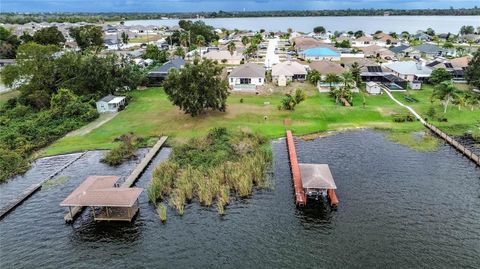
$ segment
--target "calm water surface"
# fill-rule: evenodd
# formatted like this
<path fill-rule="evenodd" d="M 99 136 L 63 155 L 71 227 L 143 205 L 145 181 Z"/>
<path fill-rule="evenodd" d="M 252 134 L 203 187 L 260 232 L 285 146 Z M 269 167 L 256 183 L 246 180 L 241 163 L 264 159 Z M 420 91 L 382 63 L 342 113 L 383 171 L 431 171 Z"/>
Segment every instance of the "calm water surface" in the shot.
<path fill-rule="evenodd" d="M 321 25 L 330 31 L 351 31 L 362 30 L 368 33 L 372 33 L 378 30 L 399 32 L 408 31 L 413 33 L 419 30 L 424 30 L 430 27 L 436 31 L 444 33 L 448 32 L 457 33 L 462 25 L 469 25 L 480 26 L 480 16 L 373 16 L 369 17 L 361 16 L 337 17 L 270 17 L 248 18 L 225 18 L 203 19 L 206 24 L 219 28 L 250 30 L 257 31 L 264 28 L 268 31 L 286 31 L 289 27 L 296 31 L 307 32 L 311 32 L 315 26 Z M 165 20 L 134 20 L 125 22 L 126 25 L 153 25 L 178 26 L 178 20 L 174 19 L 169 19 Z"/>
<path fill-rule="evenodd" d="M 184 217 L 179 217 L 169 210 L 167 224 L 161 224 L 152 205 L 148 204 L 145 192 L 141 197 L 141 209 L 133 224 L 94 223 L 88 210 L 72 225 L 63 224 L 63 216 L 67 212 L 58 205 L 88 174 L 127 176 L 138 161 L 133 161 L 116 168 L 111 168 L 98 162 L 104 152 L 90 152 L 60 174 L 69 177 L 67 182 L 38 192 L 0 222 L 0 268 L 257 268 L 477 268 L 480 263 L 480 169 L 445 144 L 435 152 L 421 153 L 385 140 L 383 134 L 371 131 L 355 131 L 309 141 L 296 140 L 299 161 L 306 163 L 329 163 L 338 188 L 339 210 L 334 212 L 321 208 L 299 211 L 294 206 L 291 179 L 284 139 L 272 142 L 274 154 L 274 190 L 255 191 L 251 199 L 234 201 L 227 209 L 225 217 L 219 217 L 215 209 L 201 207 L 194 203 L 187 206 Z M 147 185 L 154 165 L 168 157 L 170 149 L 164 148 L 136 184 L 142 187 Z M 0 185 L 0 190 L 21 181 Z"/>

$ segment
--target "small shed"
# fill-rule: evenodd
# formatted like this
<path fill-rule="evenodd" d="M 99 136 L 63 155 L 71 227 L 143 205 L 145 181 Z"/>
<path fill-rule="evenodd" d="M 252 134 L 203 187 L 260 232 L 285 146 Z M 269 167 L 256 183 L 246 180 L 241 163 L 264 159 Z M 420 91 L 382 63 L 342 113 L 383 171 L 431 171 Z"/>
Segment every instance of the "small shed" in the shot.
<path fill-rule="evenodd" d="M 125 96 L 120 96 L 108 95 L 96 102 L 96 106 L 97 110 L 99 113 L 112 112 L 117 112 L 126 105 L 126 100 Z"/>
<path fill-rule="evenodd" d="M 422 86 L 422 82 L 417 80 L 413 80 L 415 81 L 411 81 L 409 84 L 410 88 L 414 90 L 420 90 Z"/>
<path fill-rule="evenodd" d="M 366 83 L 366 90 L 369 94 L 373 95 L 377 95 L 381 93 L 381 89 L 379 85 L 376 83 L 372 81 L 370 81 Z"/>

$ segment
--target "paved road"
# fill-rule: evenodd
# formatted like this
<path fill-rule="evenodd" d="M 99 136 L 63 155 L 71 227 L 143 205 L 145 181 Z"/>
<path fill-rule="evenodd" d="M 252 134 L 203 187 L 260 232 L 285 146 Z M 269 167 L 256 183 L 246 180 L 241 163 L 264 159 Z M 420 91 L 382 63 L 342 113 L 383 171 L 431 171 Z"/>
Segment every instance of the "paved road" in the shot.
<path fill-rule="evenodd" d="M 278 46 L 278 40 L 279 42 L 278 36 L 277 38 L 271 39 L 269 39 L 269 43 L 268 44 L 266 57 L 265 62 L 265 68 L 266 66 L 269 70 L 274 64 L 276 64 L 280 62 L 279 56 L 275 53 L 275 51 Z"/>

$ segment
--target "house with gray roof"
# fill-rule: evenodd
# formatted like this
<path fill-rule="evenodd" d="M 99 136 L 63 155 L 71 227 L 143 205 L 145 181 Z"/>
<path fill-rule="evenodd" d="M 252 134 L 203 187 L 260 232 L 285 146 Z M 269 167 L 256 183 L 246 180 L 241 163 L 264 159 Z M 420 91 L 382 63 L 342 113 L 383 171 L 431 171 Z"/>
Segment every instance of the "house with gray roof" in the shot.
<path fill-rule="evenodd" d="M 240 66 L 236 68 L 231 71 L 228 77 L 229 84 L 233 90 L 255 91 L 257 86 L 264 85 L 265 81 L 265 68 L 261 66 L 254 63 L 248 63 Z"/>
<path fill-rule="evenodd" d="M 413 47 L 404 44 L 398 45 L 400 46 L 390 48 L 390 51 L 392 51 L 397 59 L 406 58 L 420 58 L 421 54 L 420 52 Z"/>
<path fill-rule="evenodd" d="M 432 68 L 428 67 L 423 63 L 418 61 L 400 61 L 394 62 L 382 65 L 389 70 L 395 75 L 403 79 L 410 81 L 424 81 L 428 79 L 432 72 Z"/>
<path fill-rule="evenodd" d="M 436 45 L 432 44 L 423 44 L 413 47 L 421 53 L 421 55 L 425 55 L 427 57 L 435 57 L 444 56 L 448 51 L 448 50 L 441 48 Z"/>
<path fill-rule="evenodd" d="M 177 58 L 170 60 L 163 64 L 157 68 L 151 71 L 147 74 L 148 82 L 149 80 L 149 85 L 158 85 L 167 77 L 168 73 L 171 69 L 180 69 L 184 67 L 185 65 L 185 60 L 181 58 Z"/>

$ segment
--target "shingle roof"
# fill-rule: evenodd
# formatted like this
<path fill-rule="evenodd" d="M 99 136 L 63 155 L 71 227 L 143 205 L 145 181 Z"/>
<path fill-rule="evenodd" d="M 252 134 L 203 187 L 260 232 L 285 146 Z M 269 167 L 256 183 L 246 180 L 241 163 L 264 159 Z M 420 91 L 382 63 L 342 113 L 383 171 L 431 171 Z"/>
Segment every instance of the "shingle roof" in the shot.
<path fill-rule="evenodd" d="M 183 68 L 184 64 L 185 66 L 185 62 L 183 59 L 179 58 L 175 58 L 175 59 L 169 61 L 165 63 L 161 66 L 154 70 L 150 72 L 149 71 L 149 76 L 163 75 L 167 74 L 170 69 L 174 68 L 178 69 Z"/>
<path fill-rule="evenodd" d="M 340 74 L 346 71 L 346 69 L 339 64 L 329 61 L 313 61 L 315 62 L 310 63 L 310 67 L 313 69 L 318 71 L 319 73 L 324 75 L 329 74 Z"/>
<path fill-rule="evenodd" d="M 427 53 L 432 54 L 438 53 L 440 51 L 445 51 L 445 50 L 433 44 L 424 44 L 416 46 L 414 48 L 419 51 L 423 53 Z"/>
<path fill-rule="evenodd" d="M 253 77 L 265 77 L 265 69 L 262 67 L 256 64 L 252 63 L 249 63 L 242 65 L 232 70 L 231 74 L 230 72 L 230 77 L 246 77 L 244 78 Z"/>
<path fill-rule="evenodd" d="M 409 48 L 410 46 L 402 44 L 402 45 L 390 48 L 391 51 L 395 53 L 395 54 L 400 53 Z"/>
<path fill-rule="evenodd" d="M 272 76 L 278 76 L 283 75 L 287 76 L 300 75 L 302 74 L 306 76 L 307 72 L 304 66 L 297 62 L 285 61 L 287 62 L 283 62 L 273 65 L 272 70 Z"/>

